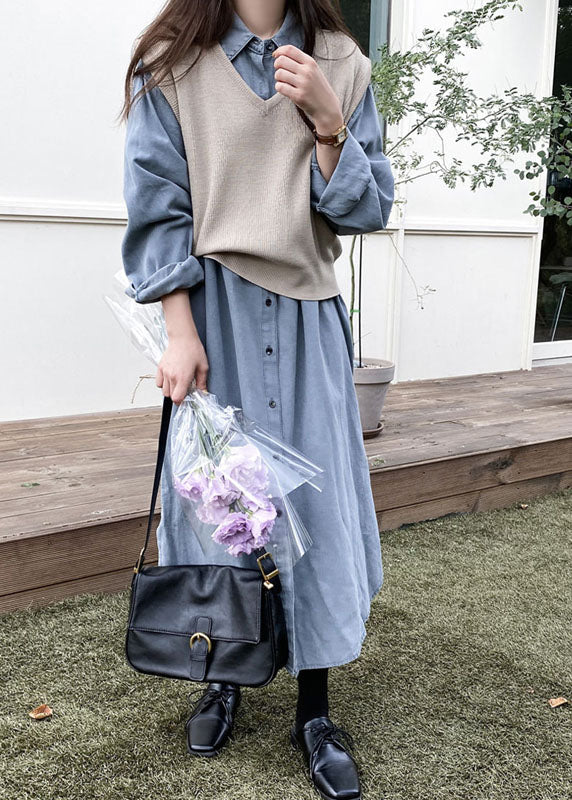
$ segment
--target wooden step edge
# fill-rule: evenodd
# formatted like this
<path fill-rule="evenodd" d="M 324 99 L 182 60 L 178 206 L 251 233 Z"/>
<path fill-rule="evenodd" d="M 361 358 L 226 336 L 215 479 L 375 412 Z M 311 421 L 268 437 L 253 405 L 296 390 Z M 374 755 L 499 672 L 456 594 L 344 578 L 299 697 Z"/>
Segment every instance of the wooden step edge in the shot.
<path fill-rule="evenodd" d="M 32 611 L 36 608 L 47 605 L 78 595 L 108 593 L 115 593 L 129 588 L 133 571 L 131 567 L 66 581 L 23 591 L 0 596 L 0 615 L 17 611 Z M 157 565 L 157 561 L 150 561 L 145 564 L 151 566 Z"/>
<path fill-rule="evenodd" d="M 95 519 L 79 523 L 75 523 L 71 522 L 65 525 L 52 527 L 45 529 L 23 532 L 25 533 L 5 534 L 0 535 L 0 547 L 5 543 L 44 536 L 55 535 L 66 532 L 81 531 L 94 527 L 99 527 L 104 525 L 132 521 L 143 521 L 148 519 L 149 511 L 142 511 L 140 512 L 132 512 L 125 514 L 118 514 L 111 517 Z M 154 521 L 159 517 L 161 512 L 160 507 L 156 507 L 153 517 Z"/>
<path fill-rule="evenodd" d="M 389 465 L 376 467 L 370 466 L 370 474 L 410 469 L 450 461 L 485 455 L 492 455 L 512 450 L 522 450 L 540 445 L 559 442 L 572 444 L 572 436 L 563 436 L 565 437 L 546 438 L 542 438 L 521 443 L 505 445 L 493 450 L 487 449 L 475 450 L 432 458 L 400 464 L 393 463 Z M 382 457 L 383 453 L 381 450 L 379 456 L 373 455 L 367 455 L 368 463 L 378 457 Z"/>

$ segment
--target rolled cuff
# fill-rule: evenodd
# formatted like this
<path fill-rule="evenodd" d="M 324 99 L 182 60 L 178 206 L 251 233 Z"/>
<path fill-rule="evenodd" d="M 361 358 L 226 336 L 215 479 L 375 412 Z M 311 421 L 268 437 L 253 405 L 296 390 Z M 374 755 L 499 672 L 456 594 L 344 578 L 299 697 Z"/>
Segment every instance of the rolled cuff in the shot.
<path fill-rule="evenodd" d="M 333 217 L 342 217 L 350 213 L 361 199 L 371 180 L 372 176 L 369 158 L 352 132 L 348 128 L 348 136 L 342 146 L 340 156 L 330 180 L 326 181 L 321 172 L 315 153 L 315 144 L 312 155 L 312 178 L 315 188 L 319 194 L 319 199 L 316 207 L 317 211 Z"/>
<path fill-rule="evenodd" d="M 204 266 L 196 256 L 192 255 L 184 261 L 169 264 L 159 269 L 148 278 L 137 286 L 133 283 L 125 289 L 125 293 L 137 302 L 144 304 L 158 301 L 163 296 L 172 292 L 177 289 L 191 288 L 204 280 Z"/>

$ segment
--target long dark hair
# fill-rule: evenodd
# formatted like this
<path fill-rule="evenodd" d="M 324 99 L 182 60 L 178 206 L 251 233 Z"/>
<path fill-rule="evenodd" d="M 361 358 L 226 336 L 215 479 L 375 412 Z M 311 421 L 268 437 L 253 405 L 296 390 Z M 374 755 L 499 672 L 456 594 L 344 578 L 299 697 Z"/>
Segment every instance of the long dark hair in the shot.
<path fill-rule="evenodd" d="M 199 45 L 198 59 L 202 51 L 216 43 L 224 34 L 231 24 L 234 10 L 233 0 L 167 0 L 163 8 L 138 39 L 128 66 L 124 90 L 124 101 L 118 121 L 126 120 L 133 104 L 138 97 L 151 89 L 163 80 L 175 64 L 187 54 L 192 45 Z M 311 55 L 314 49 L 317 28 L 345 32 L 360 47 L 359 43 L 347 27 L 343 19 L 338 0 L 286 0 L 285 11 L 290 8 L 298 21 L 302 24 L 304 32 L 303 51 Z M 151 70 L 153 75 L 136 95 L 131 97 L 133 77 Z M 159 56 L 139 68 L 138 63 L 148 50 L 159 42 L 163 43 Z"/>

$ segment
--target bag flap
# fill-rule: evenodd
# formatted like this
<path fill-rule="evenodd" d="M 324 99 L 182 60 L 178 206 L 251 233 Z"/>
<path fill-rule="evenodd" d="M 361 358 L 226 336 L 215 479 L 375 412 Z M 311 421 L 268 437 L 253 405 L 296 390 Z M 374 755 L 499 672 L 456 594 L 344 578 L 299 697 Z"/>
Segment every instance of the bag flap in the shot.
<path fill-rule="evenodd" d="M 211 639 L 257 644 L 260 640 L 261 632 L 262 580 L 260 571 L 232 566 L 206 565 L 146 566 L 134 576 L 129 627 L 135 630 L 190 636 L 195 632 L 194 621 L 197 616 L 210 617 L 212 621 Z"/>

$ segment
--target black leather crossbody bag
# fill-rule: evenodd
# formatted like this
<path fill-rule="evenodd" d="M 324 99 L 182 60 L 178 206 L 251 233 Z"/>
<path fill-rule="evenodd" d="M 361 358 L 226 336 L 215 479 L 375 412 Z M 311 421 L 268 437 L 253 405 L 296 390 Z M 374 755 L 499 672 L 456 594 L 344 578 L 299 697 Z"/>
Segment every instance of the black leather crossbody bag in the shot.
<path fill-rule="evenodd" d="M 126 661 L 138 672 L 201 682 L 222 681 L 244 686 L 257 687 L 267 685 L 287 662 L 288 646 L 278 571 L 270 553 L 262 548 L 255 552 L 258 568 L 218 565 L 201 565 L 144 566 L 144 558 L 150 536 L 163 463 L 172 408 L 172 399 L 164 397 L 156 468 L 145 542 L 135 566 L 131 587 L 130 609 L 125 644 Z"/>

